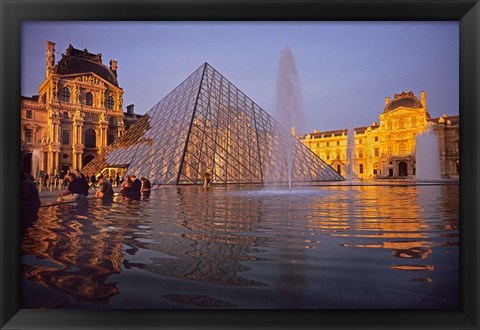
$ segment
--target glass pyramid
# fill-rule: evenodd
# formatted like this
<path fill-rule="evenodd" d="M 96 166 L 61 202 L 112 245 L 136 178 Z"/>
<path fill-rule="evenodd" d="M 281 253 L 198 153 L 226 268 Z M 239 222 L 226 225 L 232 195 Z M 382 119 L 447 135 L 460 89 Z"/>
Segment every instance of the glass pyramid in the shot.
<path fill-rule="evenodd" d="M 287 157 L 284 145 L 292 145 L 294 158 L 292 174 L 292 182 L 305 182 L 343 180 L 341 176 L 292 135 L 284 137 L 277 133 L 281 128 L 279 123 L 206 62 L 158 103 L 135 124 L 112 144 L 106 148 L 81 171 L 87 175 L 97 174 L 108 168 L 125 168 L 128 174 L 134 174 L 138 177 L 145 176 L 154 184 L 196 184 L 203 183 L 203 173 L 209 172 L 213 183 L 260 183 L 287 182 Z"/>

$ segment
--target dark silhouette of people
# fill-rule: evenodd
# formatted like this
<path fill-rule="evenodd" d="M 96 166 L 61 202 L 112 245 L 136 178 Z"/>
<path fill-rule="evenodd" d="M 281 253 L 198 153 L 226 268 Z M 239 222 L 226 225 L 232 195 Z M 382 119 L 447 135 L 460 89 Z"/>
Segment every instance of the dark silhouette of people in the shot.
<path fill-rule="evenodd" d="M 22 235 L 38 218 L 38 212 L 41 205 L 39 194 L 37 187 L 33 181 L 27 175 L 21 174 L 21 199 L 22 203 L 21 218 L 21 229 Z"/>
<path fill-rule="evenodd" d="M 92 174 L 90 178 L 91 187 L 94 188 L 96 187 L 97 179 L 95 175 L 96 174 Z"/>
<path fill-rule="evenodd" d="M 203 176 L 204 178 L 204 187 L 206 188 L 210 186 L 211 178 L 210 179 L 210 174 L 207 172 L 205 172 Z"/>
<path fill-rule="evenodd" d="M 149 192 L 151 189 L 151 184 L 149 180 L 144 177 L 141 177 L 141 183 L 142 183 L 141 187 L 141 191 L 144 192 Z"/>
<path fill-rule="evenodd" d="M 120 191 L 120 193 L 125 194 L 129 193 L 132 186 L 133 182 L 131 179 L 130 175 L 127 175 L 123 183 L 122 182 L 122 187 Z"/>
<path fill-rule="evenodd" d="M 135 193 L 140 193 L 141 191 L 142 186 L 142 182 L 134 175 L 130 175 L 131 178 L 133 182 L 131 187 L 130 192 Z"/>
<path fill-rule="evenodd" d="M 104 175 L 100 175 L 98 179 L 99 188 L 96 192 L 96 197 L 104 197 L 113 196 L 114 192 L 111 184 L 109 180 L 104 180 L 106 179 L 102 176 Z"/>
<path fill-rule="evenodd" d="M 68 180 L 68 184 L 67 189 L 64 193 L 57 194 L 57 201 L 61 201 L 76 200 L 85 199 L 88 195 L 88 184 L 85 179 L 80 179 L 73 173 L 69 173 L 64 180 Z"/>

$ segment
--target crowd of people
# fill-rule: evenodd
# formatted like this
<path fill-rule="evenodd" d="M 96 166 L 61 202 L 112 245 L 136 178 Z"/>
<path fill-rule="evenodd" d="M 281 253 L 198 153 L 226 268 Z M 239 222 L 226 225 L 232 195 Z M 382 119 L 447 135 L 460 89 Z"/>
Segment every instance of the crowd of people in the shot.
<path fill-rule="evenodd" d="M 98 176 L 92 175 L 90 179 L 78 170 L 67 173 L 64 179 L 66 183 L 66 191 L 63 192 L 57 195 L 57 201 L 78 200 L 87 198 L 90 188 L 96 189 L 95 196 L 98 197 L 114 196 L 113 183 L 114 182 L 118 188 L 120 184 L 120 178 L 117 173 L 115 180 L 113 178 L 107 179 L 101 174 Z M 125 195 L 132 194 L 144 194 L 149 192 L 151 188 L 151 182 L 143 176 L 140 180 L 134 175 L 127 175 L 125 180 L 122 183 L 120 193 Z"/>

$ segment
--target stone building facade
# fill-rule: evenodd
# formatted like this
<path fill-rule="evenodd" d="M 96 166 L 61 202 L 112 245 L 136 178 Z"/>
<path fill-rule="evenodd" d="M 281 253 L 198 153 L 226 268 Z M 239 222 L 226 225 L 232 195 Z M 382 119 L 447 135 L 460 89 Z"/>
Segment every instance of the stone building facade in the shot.
<path fill-rule="evenodd" d="M 411 91 L 393 95 L 393 99 L 387 97 L 385 101 L 385 107 L 379 118 L 379 122 L 374 122 L 369 126 L 353 128 L 355 145 L 355 159 L 350 162 L 356 166 L 352 170 L 359 178 L 397 178 L 414 177 L 416 170 L 416 137 L 431 126 L 435 133 L 439 143 L 440 172 L 442 178 L 459 178 L 459 115 L 449 116 L 445 114 L 438 118 L 431 118 L 427 107 L 426 94 L 423 90 L 420 94 L 420 101 Z M 303 143 L 338 172 L 344 176 L 347 172 L 347 159 L 348 129 L 321 132 L 317 131 L 299 137 Z"/>
<path fill-rule="evenodd" d="M 109 68 L 103 64 L 101 54 L 92 54 L 86 50 L 79 50 L 70 45 L 59 61 L 55 64 L 55 43 L 46 41 L 46 74 L 45 79 L 38 89 L 38 95 L 30 97 L 22 97 L 21 108 L 21 129 L 23 170 L 27 172 L 34 150 L 39 150 L 41 155 L 40 165 L 40 173 L 56 174 L 63 175 L 68 170 L 80 169 L 93 159 L 104 148 L 124 133 L 125 129 L 123 107 L 123 89 L 119 86 L 117 78 L 118 62 L 110 59 Z"/>

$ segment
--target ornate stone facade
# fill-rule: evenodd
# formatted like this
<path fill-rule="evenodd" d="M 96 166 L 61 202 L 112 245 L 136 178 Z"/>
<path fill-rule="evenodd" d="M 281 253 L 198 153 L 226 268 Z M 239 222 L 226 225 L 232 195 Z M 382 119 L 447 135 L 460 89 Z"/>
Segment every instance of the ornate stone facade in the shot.
<path fill-rule="evenodd" d="M 21 136 L 22 142 L 23 158 L 28 157 L 34 149 L 40 149 L 42 157 L 40 165 L 40 173 L 57 174 L 62 175 L 68 170 L 80 169 L 93 159 L 107 145 L 111 143 L 125 132 L 123 105 L 123 89 L 118 85 L 117 76 L 117 61 L 111 60 L 110 67 L 103 66 L 101 55 L 89 53 L 86 49 L 82 51 L 69 46 L 59 62 L 55 65 L 55 43 L 46 41 L 46 76 L 38 91 L 39 95 L 31 97 L 22 97 Z M 24 161 L 24 166 L 28 161 Z"/>
<path fill-rule="evenodd" d="M 420 100 L 410 91 L 395 95 L 393 100 L 387 97 L 385 101 L 385 107 L 379 118 L 379 123 L 373 122 L 370 126 L 354 128 L 355 143 L 356 167 L 353 171 L 361 178 L 385 178 L 414 177 L 415 171 L 416 136 L 432 125 L 439 142 L 441 175 L 444 178 L 459 178 L 459 116 L 449 116 L 445 114 L 439 118 L 431 118 L 426 103 L 426 93 L 422 91 Z M 342 129 L 331 131 L 321 132 L 315 131 L 300 137 L 301 141 L 326 162 L 343 175 L 346 173 L 348 133 L 348 129 Z"/>

